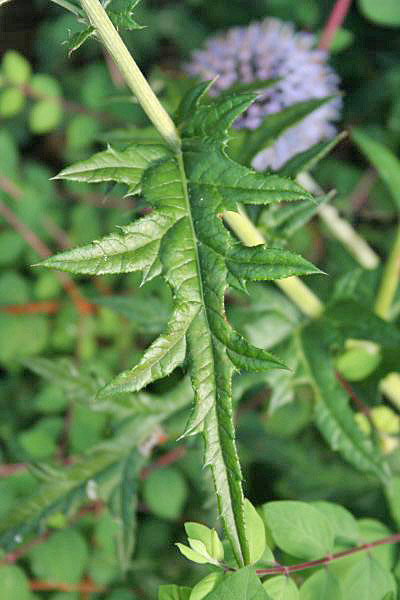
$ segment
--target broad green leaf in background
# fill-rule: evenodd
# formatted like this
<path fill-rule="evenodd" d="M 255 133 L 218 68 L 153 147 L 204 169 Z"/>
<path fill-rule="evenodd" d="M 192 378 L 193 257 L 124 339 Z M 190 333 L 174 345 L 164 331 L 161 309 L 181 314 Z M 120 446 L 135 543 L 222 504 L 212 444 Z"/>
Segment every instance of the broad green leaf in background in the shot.
<path fill-rule="evenodd" d="M 360 536 L 359 528 L 356 520 L 350 512 L 341 505 L 324 501 L 312 502 L 314 507 L 327 517 L 334 532 L 335 540 L 336 543 L 344 543 L 354 545 L 358 543 Z"/>
<path fill-rule="evenodd" d="M 271 600 L 256 574 L 252 567 L 247 567 L 239 570 L 232 574 L 225 576 L 221 583 L 207 596 L 207 600 Z"/>
<path fill-rule="evenodd" d="M 308 578 L 300 589 L 300 600 L 342 600 L 343 598 L 339 580 L 328 568 L 326 569 L 322 568 Z"/>
<path fill-rule="evenodd" d="M 298 351 L 304 366 L 306 374 L 315 396 L 315 423 L 322 434 L 333 450 L 339 451 L 343 457 L 361 471 L 372 473 L 382 481 L 386 483 L 390 475 L 389 467 L 380 454 L 379 450 L 374 446 L 370 438 L 361 432 L 354 419 L 354 415 L 349 405 L 349 398 L 338 382 L 330 353 L 321 338 L 321 332 L 314 324 L 303 330 L 301 334 L 297 336 Z"/>
<path fill-rule="evenodd" d="M 80 580 L 88 562 L 88 548 L 84 537 L 74 529 L 68 529 L 68 530 L 57 532 L 53 535 L 45 542 L 39 546 L 34 546 L 30 552 L 29 557 L 32 570 L 38 579 L 50 582 L 55 582 L 64 581 L 67 583 L 76 583 Z"/>
<path fill-rule="evenodd" d="M 177 519 L 180 515 L 187 497 L 188 492 L 186 483 L 184 478 L 180 471 L 172 467 L 153 470 L 146 478 L 143 487 L 143 499 L 151 511 L 160 518 L 171 520 Z"/>
<path fill-rule="evenodd" d="M 256 94 L 238 94 L 211 101 L 205 95 L 209 84 L 200 84 L 185 96 L 176 115 L 183 142 L 183 154 L 173 155 L 162 147 L 149 144 L 132 146 L 127 155 L 110 149 L 94 158 L 64 170 L 59 177 L 90 181 L 112 180 L 127 183 L 132 193 L 140 190 L 154 209 L 150 214 L 125 228 L 121 234 L 109 236 L 99 242 L 58 255 L 45 261 L 44 266 L 85 274 L 144 271 L 144 282 L 161 272 L 174 292 L 174 309 L 166 330 L 148 349 L 135 368 L 121 374 L 100 392 L 101 399 L 121 392 L 138 391 L 146 385 L 169 374 L 188 357 L 195 397 L 195 407 L 185 434 L 203 430 L 206 443 L 206 464 L 212 468 L 222 518 L 239 566 L 249 562 L 249 552 L 245 529 L 240 467 L 235 447 L 231 400 L 231 380 L 234 368 L 258 372 L 283 365 L 267 352 L 252 346 L 232 329 L 225 317 L 224 296 L 229 273 L 238 281 L 274 279 L 299 274 L 318 273 L 317 269 L 300 257 L 284 250 L 262 246 L 249 248 L 234 240 L 219 218 L 223 210 L 236 210 L 238 203 L 257 204 L 308 199 L 310 195 L 290 179 L 257 173 L 229 159 L 224 151 L 231 123 L 255 100 Z"/>
<path fill-rule="evenodd" d="M 354 598 L 360 598 L 367 600 L 381 600 L 387 593 L 396 591 L 396 583 L 392 574 L 387 570 L 373 557 L 365 553 L 362 559 L 355 564 L 347 573 L 342 583 L 343 600 L 354 600 Z"/>
<path fill-rule="evenodd" d="M 158 600 L 189 600 L 191 591 L 191 588 L 180 586 L 175 585 L 171 584 L 172 585 L 163 585 L 159 587 L 159 591 Z"/>
<path fill-rule="evenodd" d="M 203 600 L 222 580 L 225 574 L 216 571 L 211 573 L 198 582 L 193 588 L 191 592 L 189 600 Z"/>
<path fill-rule="evenodd" d="M 262 519 L 255 508 L 248 499 L 245 499 L 244 506 L 244 512 L 249 548 L 250 563 L 253 564 L 257 562 L 263 555 L 266 547 L 266 539 L 264 523 Z"/>
<path fill-rule="evenodd" d="M 277 546 L 291 555 L 308 560 L 320 558 L 332 552 L 334 544 L 334 531 L 329 521 L 320 511 L 308 504 L 296 501 L 273 501 L 263 505 L 263 511 L 267 525 Z"/>
<path fill-rule="evenodd" d="M 277 576 L 267 580 L 263 585 L 272 600 L 300 600 L 299 591 L 294 581 L 288 576 L 283 575 L 281 576 Z"/>
<path fill-rule="evenodd" d="M 359 7 L 364 16 L 379 25 L 388 26 L 396 26 L 400 25 L 400 7 L 397 0 L 381 0 L 378 2 L 375 0 L 358 0 Z"/>
<path fill-rule="evenodd" d="M 368 160 L 376 169 L 390 191 L 398 209 L 400 209 L 400 160 L 395 156 L 393 152 L 384 145 L 371 137 L 361 129 L 357 128 L 352 130 L 352 138 L 359 147 Z M 397 7 L 399 18 L 400 25 L 400 6 L 397 0 L 393 0 Z M 379 3 L 378 13 L 382 12 L 382 5 L 385 1 Z"/>
<path fill-rule="evenodd" d="M 5 599 L 7 598 L 15 600 L 30 600 L 30 595 L 29 582 L 22 569 L 13 565 L 0 565 L 0 575 L 1 589 L 0 593 Z"/>

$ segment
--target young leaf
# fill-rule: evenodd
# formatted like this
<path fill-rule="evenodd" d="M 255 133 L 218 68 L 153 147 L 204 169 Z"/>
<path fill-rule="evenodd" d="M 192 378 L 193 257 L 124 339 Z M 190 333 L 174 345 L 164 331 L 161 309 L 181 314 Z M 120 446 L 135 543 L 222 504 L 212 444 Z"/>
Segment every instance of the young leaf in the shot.
<path fill-rule="evenodd" d="M 315 508 L 303 502 L 293 501 L 274 501 L 262 505 L 268 527 L 277 546 L 286 552 L 294 556 L 309 560 L 320 558 L 333 552 L 334 532 L 327 518 Z"/>
<path fill-rule="evenodd" d="M 216 560 L 219 561 L 223 560 L 224 556 L 224 549 L 216 531 L 198 523 L 188 522 L 185 524 L 185 528 L 188 538 L 200 540 L 204 544 L 208 554 Z"/>
<path fill-rule="evenodd" d="M 236 118 L 255 98 L 255 94 L 238 94 L 211 101 L 204 98 L 208 84 L 201 84 L 187 94 L 177 112 L 177 121 L 182 135 L 182 153 L 173 154 L 159 146 L 147 145 L 131 147 L 131 154 L 108 151 L 63 172 L 59 177 L 125 181 L 134 192 L 140 190 L 153 208 L 152 213 L 124 229 L 122 234 L 109 236 L 100 242 L 61 254 L 45 261 L 43 265 L 77 273 L 117 273 L 142 270 L 146 281 L 160 272 L 172 289 L 174 297 L 174 311 L 165 332 L 155 340 L 136 367 L 120 375 L 100 392 L 100 398 L 106 398 L 116 393 L 138 390 L 155 380 L 167 375 L 187 357 L 195 396 L 195 406 L 185 435 L 203 430 L 206 443 L 206 464 L 212 468 L 222 518 L 238 564 L 243 565 L 250 561 L 245 527 L 240 468 L 235 445 L 231 400 L 231 380 L 234 369 L 257 371 L 283 366 L 272 354 L 251 345 L 231 327 L 225 316 L 224 297 L 229 274 L 240 281 L 271 279 L 318 272 L 309 262 L 287 251 L 263 246 L 246 248 L 233 238 L 221 222 L 221 212 L 237 209 L 237 203 L 258 204 L 309 199 L 310 195 L 290 179 L 257 173 L 230 160 L 225 152 L 229 127 Z M 133 157 L 131 170 L 129 156 Z M 107 170 L 109 160 L 113 166 Z"/>

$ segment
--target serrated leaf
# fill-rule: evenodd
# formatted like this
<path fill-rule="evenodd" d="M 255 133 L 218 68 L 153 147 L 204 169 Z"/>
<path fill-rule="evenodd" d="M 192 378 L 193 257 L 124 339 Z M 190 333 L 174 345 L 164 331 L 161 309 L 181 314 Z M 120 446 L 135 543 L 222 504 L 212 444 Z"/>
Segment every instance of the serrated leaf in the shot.
<path fill-rule="evenodd" d="M 121 478 L 120 482 L 116 487 L 111 502 L 111 510 L 114 518 L 119 526 L 117 538 L 117 542 L 119 559 L 123 573 L 129 568 L 129 564 L 135 545 L 137 523 L 136 522 L 136 514 L 138 502 L 138 493 L 140 478 L 140 472 L 146 461 L 145 457 L 135 448 L 129 454 L 123 461 L 121 468 Z"/>
<path fill-rule="evenodd" d="M 362 471 L 374 474 L 383 482 L 387 482 L 390 472 L 389 467 L 371 441 L 360 429 L 355 421 L 353 412 L 349 405 L 349 399 L 337 380 L 331 356 L 321 338 L 321 332 L 313 325 L 305 329 L 296 337 L 299 352 L 306 374 L 315 396 L 315 423 L 323 436 L 333 449 L 337 451 L 354 466 Z"/>
<path fill-rule="evenodd" d="M 123 183 L 129 186 L 129 194 L 135 194 L 140 192 L 140 183 L 143 173 L 150 164 L 166 156 L 168 152 L 164 146 L 152 144 L 135 144 L 122 151 L 114 150 L 110 145 L 107 150 L 94 154 L 90 159 L 79 162 L 61 171 L 54 179 L 62 179 L 89 183 L 106 182 L 110 182 Z"/>
<path fill-rule="evenodd" d="M 294 156 L 287 162 L 283 166 L 279 171 L 280 175 L 288 177 L 296 177 L 301 171 L 309 171 L 323 158 L 330 153 L 333 148 L 345 138 L 347 137 L 347 132 L 342 132 L 332 139 L 327 141 L 320 142 L 303 152 L 299 153 Z"/>
<path fill-rule="evenodd" d="M 309 100 L 296 103 L 281 111 L 267 116 L 256 130 L 246 140 L 246 144 L 240 159 L 246 164 L 250 163 L 252 158 L 259 152 L 270 145 L 287 129 L 302 121 L 306 116 L 330 101 L 333 97 L 325 97 L 323 98 L 316 98 Z"/>
<path fill-rule="evenodd" d="M 125 6 L 122 6 L 118 11 L 112 10 L 107 10 L 108 15 L 116 28 L 119 29 L 125 29 L 129 31 L 141 29 L 146 27 L 137 23 L 133 18 L 133 12 L 141 0 L 125 0 Z"/>
<path fill-rule="evenodd" d="M 71 56 L 73 52 L 77 50 L 89 39 L 96 36 L 95 29 L 90 26 L 83 30 L 74 34 L 68 39 L 67 44 L 68 55 Z"/>
<path fill-rule="evenodd" d="M 166 331 L 155 340 L 136 367 L 120 375 L 101 392 L 100 399 L 121 392 L 138 391 L 151 382 L 167 375 L 187 358 L 195 397 L 195 406 L 185 435 L 203 430 L 206 442 L 205 463 L 212 469 L 222 519 L 239 566 L 249 563 L 249 553 L 246 535 L 240 467 L 235 446 L 231 398 L 231 380 L 234 369 L 257 371 L 282 366 L 281 362 L 264 350 L 256 348 L 235 332 L 226 319 L 224 301 L 229 274 L 241 282 L 250 279 L 271 279 L 293 275 L 319 272 L 310 263 L 286 251 L 265 247 L 245 248 L 232 237 L 220 218 L 224 210 L 236 210 L 238 202 L 257 204 L 310 199 L 310 195 L 289 178 L 260 174 L 229 159 L 225 152 L 229 127 L 235 119 L 256 98 L 254 94 L 235 94 L 212 101 L 205 97 L 208 84 L 202 84 L 187 94 L 177 112 L 177 123 L 181 132 L 183 151 L 174 155 L 157 146 L 145 145 L 132 147 L 134 174 L 130 170 L 127 155 L 110 150 L 63 172 L 60 176 L 87 181 L 109 179 L 127 183 L 136 191 L 141 188 L 144 197 L 153 207 L 152 213 L 124 229 L 122 234 L 108 237 L 97 243 L 67 252 L 45 261 L 43 265 L 76 273 L 117 273 L 142 270 L 146 281 L 160 272 L 173 291 L 174 311 Z"/>

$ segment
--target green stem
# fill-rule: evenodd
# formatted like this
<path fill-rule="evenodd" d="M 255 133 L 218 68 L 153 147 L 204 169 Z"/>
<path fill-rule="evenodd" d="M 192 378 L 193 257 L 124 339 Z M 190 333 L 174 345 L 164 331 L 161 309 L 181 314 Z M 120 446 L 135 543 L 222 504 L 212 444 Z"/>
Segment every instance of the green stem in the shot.
<path fill-rule="evenodd" d="M 318 210 L 319 216 L 333 236 L 342 243 L 363 268 L 373 270 L 378 266 L 380 261 L 379 257 L 367 243 L 355 230 L 349 222 L 341 218 L 337 210 L 334 206 L 327 204 L 322 204 Z M 317 196 L 323 195 L 325 193 L 315 180 L 307 173 L 303 172 L 297 176 L 298 183 L 313 194 Z"/>
<path fill-rule="evenodd" d="M 303 313 L 312 318 L 317 318 L 322 314 L 324 307 L 322 303 L 316 295 L 304 284 L 300 278 L 294 276 L 285 279 L 274 281 L 294 303 L 300 308 Z M 265 244 L 265 239 L 259 231 L 241 208 L 240 212 L 226 211 L 223 215 L 224 220 L 246 246 L 253 246 Z"/>
<path fill-rule="evenodd" d="M 386 264 L 375 304 L 375 311 L 377 315 L 386 320 L 389 320 L 390 316 L 390 311 L 393 299 L 395 295 L 399 281 L 400 275 L 400 227 L 399 225 L 395 240 Z"/>
<path fill-rule="evenodd" d="M 99 0 L 81 0 L 81 4 L 98 36 L 110 54 L 123 75 L 126 82 L 136 96 L 139 102 L 151 121 L 170 146 L 175 150 L 180 147 L 180 139 L 178 133 L 172 120 L 161 104 L 126 47 Z"/>

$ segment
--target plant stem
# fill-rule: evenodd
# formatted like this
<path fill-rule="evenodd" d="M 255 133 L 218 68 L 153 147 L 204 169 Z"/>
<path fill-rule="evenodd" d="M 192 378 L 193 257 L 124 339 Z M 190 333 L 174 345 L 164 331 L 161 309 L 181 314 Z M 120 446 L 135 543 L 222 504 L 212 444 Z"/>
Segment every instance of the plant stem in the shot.
<path fill-rule="evenodd" d="M 354 229 L 347 221 L 341 218 L 336 208 L 327 204 L 319 206 L 318 213 L 321 219 L 330 231 L 347 249 L 363 268 L 371 270 L 375 269 L 378 265 L 380 261 L 379 257 L 367 243 Z M 323 190 L 313 178 L 308 173 L 304 172 L 299 174 L 297 178 L 298 183 L 315 195 L 323 195 Z"/>
<path fill-rule="evenodd" d="M 303 313 L 312 318 L 318 318 L 323 311 L 323 305 L 317 296 L 297 277 L 291 277 L 284 279 L 274 281 L 294 303 L 300 308 Z M 241 208 L 239 212 L 228 211 L 224 212 L 223 217 L 226 222 L 242 242 L 247 246 L 253 246 L 265 244 L 265 239 L 259 231 Z"/>
<path fill-rule="evenodd" d="M 110 54 L 123 75 L 127 84 L 131 89 L 149 118 L 160 133 L 171 147 L 176 151 L 180 146 L 180 139 L 178 133 L 172 120 L 159 101 L 131 55 L 122 40 L 101 4 L 98 0 L 81 0 L 82 6 L 99 37 Z"/>
<path fill-rule="evenodd" d="M 324 50 L 329 50 L 334 37 L 337 31 L 341 26 L 347 15 L 351 6 L 352 0 L 336 0 L 335 4 L 326 24 L 321 35 L 318 47 Z"/>
<path fill-rule="evenodd" d="M 375 311 L 377 315 L 386 320 L 389 320 L 390 316 L 390 311 L 393 299 L 395 295 L 399 281 L 400 275 L 400 227 L 399 225 L 396 235 L 395 240 L 386 264 L 375 304 Z"/>
<path fill-rule="evenodd" d="M 256 571 L 258 575 L 268 575 L 283 574 L 288 575 L 291 573 L 328 564 L 333 561 L 359 552 L 368 550 L 378 546 L 400 542 L 400 533 L 398 533 L 372 542 L 363 544 L 357 547 L 342 551 L 332 555 L 327 556 L 321 559 L 288 566 L 283 566 L 279 565 L 265 569 L 260 569 Z"/>

